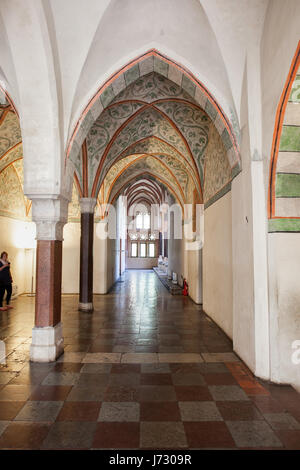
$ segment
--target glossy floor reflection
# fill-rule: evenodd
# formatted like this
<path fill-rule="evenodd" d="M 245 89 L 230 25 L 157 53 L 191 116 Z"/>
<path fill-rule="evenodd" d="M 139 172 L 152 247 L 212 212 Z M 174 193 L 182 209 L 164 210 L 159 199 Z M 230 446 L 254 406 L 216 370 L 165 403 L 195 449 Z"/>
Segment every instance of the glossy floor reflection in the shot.
<path fill-rule="evenodd" d="M 125 448 L 245 448 L 300 449 L 300 396 L 292 387 L 267 384 L 255 379 L 247 368 L 232 351 L 231 341 L 190 299 L 180 296 L 171 296 L 152 271 L 129 271 L 107 296 L 94 296 L 95 310 L 93 314 L 77 312 L 78 296 L 63 296 L 63 321 L 65 340 L 65 353 L 56 364 L 33 364 L 28 361 L 33 322 L 34 298 L 23 296 L 13 302 L 14 310 L 0 313 L 0 339 L 4 341 L 7 356 L 6 363 L 0 366 L 0 448 L 54 449 Z"/>

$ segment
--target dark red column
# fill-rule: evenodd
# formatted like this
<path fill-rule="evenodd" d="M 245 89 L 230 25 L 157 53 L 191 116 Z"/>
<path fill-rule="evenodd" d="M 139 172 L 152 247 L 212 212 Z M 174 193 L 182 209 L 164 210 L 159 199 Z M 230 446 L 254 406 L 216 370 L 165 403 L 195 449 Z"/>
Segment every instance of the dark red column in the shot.
<path fill-rule="evenodd" d="M 35 327 L 45 327 L 57 325 L 61 319 L 61 289 L 62 269 L 62 240 L 37 240 L 36 283 L 35 312 Z"/>
<path fill-rule="evenodd" d="M 80 275 L 79 298 L 79 310 L 90 312 L 93 311 L 93 249 L 94 227 L 94 210 L 96 203 L 96 198 L 80 198 L 81 216 L 81 229 L 80 252 Z"/>
<path fill-rule="evenodd" d="M 63 227 L 67 220 L 68 206 L 68 200 L 61 196 L 53 199 L 41 198 L 33 199 L 32 212 L 32 216 L 37 228 L 36 283 L 35 312 L 35 325 L 32 331 L 32 342 L 30 350 L 30 360 L 36 362 L 51 362 L 56 360 L 63 352 L 63 346 L 64 342 L 63 337 L 61 319 L 61 295 L 62 273 L 62 259 Z"/>

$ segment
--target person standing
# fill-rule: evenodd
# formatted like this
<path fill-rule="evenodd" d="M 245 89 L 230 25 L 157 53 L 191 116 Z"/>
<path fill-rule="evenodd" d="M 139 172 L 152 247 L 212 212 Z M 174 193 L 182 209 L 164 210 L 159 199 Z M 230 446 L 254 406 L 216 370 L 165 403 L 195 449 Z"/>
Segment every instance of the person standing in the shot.
<path fill-rule="evenodd" d="M 12 293 L 12 282 L 13 282 L 10 270 L 10 263 L 8 260 L 8 256 L 7 252 L 2 252 L 0 259 L 0 311 L 5 311 L 5 310 L 13 308 L 10 304 L 10 301 Z M 3 300 L 5 292 L 7 293 L 6 298 L 6 307 L 3 307 Z"/>

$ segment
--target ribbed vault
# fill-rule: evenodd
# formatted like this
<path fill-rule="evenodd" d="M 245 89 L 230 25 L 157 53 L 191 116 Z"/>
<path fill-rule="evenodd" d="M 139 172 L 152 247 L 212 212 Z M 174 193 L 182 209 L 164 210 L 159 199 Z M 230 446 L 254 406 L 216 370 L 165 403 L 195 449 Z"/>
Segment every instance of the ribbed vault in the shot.
<path fill-rule="evenodd" d="M 111 202 L 126 187 L 128 182 L 142 177 L 144 172 L 164 185 L 181 205 L 193 203 L 195 191 L 199 202 L 206 202 L 204 189 L 208 187 L 207 194 L 212 197 L 232 180 L 231 164 L 224 143 L 208 113 L 204 111 L 184 88 L 154 71 L 133 81 L 115 97 L 94 122 L 90 129 L 75 163 L 76 169 L 76 177 L 80 194 L 86 197 L 97 197 L 99 193 L 100 201 L 104 203 Z M 207 161 L 215 159 L 215 165 L 209 165 L 206 171 Z M 211 167 L 214 174 L 219 171 L 217 178 L 211 179 Z M 151 199 L 150 193 L 147 197 Z"/>

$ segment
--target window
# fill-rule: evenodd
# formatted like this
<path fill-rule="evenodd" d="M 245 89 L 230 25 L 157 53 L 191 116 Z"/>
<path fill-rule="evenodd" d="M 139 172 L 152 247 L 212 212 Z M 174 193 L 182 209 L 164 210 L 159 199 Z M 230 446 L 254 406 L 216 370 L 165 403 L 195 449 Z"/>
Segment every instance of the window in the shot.
<path fill-rule="evenodd" d="M 140 257 L 146 257 L 146 243 L 140 243 Z"/>
<path fill-rule="evenodd" d="M 150 214 L 144 214 L 144 219 L 143 228 L 146 229 L 150 229 Z"/>
<path fill-rule="evenodd" d="M 136 221 L 135 219 L 136 225 L 136 229 L 146 229 L 146 230 L 150 229 L 150 214 L 148 213 L 138 213 L 136 216 Z"/>
<path fill-rule="evenodd" d="M 148 246 L 148 256 L 151 257 L 155 257 L 155 244 L 153 243 L 149 243 Z"/>
<path fill-rule="evenodd" d="M 137 257 L 138 253 L 137 252 L 137 243 L 131 243 L 131 257 Z"/>
<path fill-rule="evenodd" d="M 143 216 L 142 214 L 138 214 L 136 218 L 136 228 L 138 229 L 142 229 L 143 227 Z"/>

